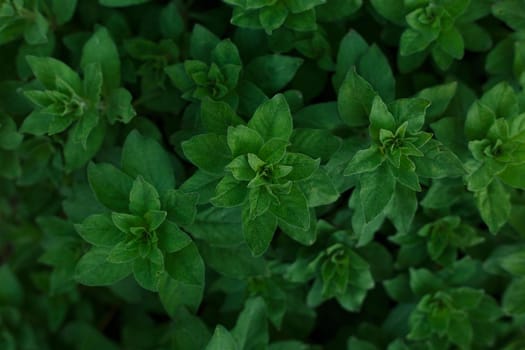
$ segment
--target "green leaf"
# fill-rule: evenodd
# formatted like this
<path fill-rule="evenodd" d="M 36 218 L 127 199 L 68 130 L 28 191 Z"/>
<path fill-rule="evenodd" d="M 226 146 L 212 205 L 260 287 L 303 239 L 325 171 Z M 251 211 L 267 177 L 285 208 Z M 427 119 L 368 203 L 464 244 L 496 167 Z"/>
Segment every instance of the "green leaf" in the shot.
<path fill-rule="evenodd" d="M 316 241 L 317 233 L 317 220 L 314 209 L 310 209 L 310 221 L 309 226 L 305 229 L 292 225 L 287 222 L 283 220 L 279 220 L 278 223 L 279 228 L 287 235 L 294 240 L 304 245 L 312 245 Z"/>
<path fill-rule="evenodd" d="M 523 176 L 525 169 L 525 165 L 519 165 L 515 166 L 508 166 L 498 175 L 501 180 L 507 184 L 514 188 L 521 189 L 525 189 L 525 176 Z"/>
<path fill-rule="evenodd" d="M 218 325 L 215 329 L 214 333 L 210 341 L 204 350 L 224 350 L 222 349 L 238 350 L 239 348 L 235 340 L 231 334 L 222 326 Z"/>
<path fill-rule="evenodd" d="M 275 54 L 272 55 L 258 56 L 247 65 L 245 69 L 248 79 L 254 83 L 264 91 L 267 95 L 272 95 L 284 88 L 294 77 L 297 71 L 303 62 L 303 59 L 294 57 Z"/>
<path fill-rule="evenodd" d="M 338 97 L 338 109 L 341 119 L 348 125 L 352 127 L 363 126 L 368 123 L 368 117 L 370 113 L 374 99 L 377 94 L 369 83 L 360 76 L 357 73 L 355 69 L 351 69 L 347 74 L 339 90 Z"/>
<path fill-rule="evenodd" d="M 201 302 L 203 296 L 205 271 L 204 263 L 194 243 L 192 243 L 185 248 L 177 252 L 167 255 L 165 264 L 167 273 L 161 278 L 159 285 L 159 296 L 168 314 L 173 316 L 181 306 L 185 306 L 194 311 L 197 309 Z"/>
<path fill-rule="evenodd" d="M 375 170 L 382 164 L 385 159 L 377 147 L 372 146 L 368 148 L 363 150 L 359 150 L 352 158 L 350 162 L 347 166 L 344 171 L 344 176 L 348 176 L 358 174 L 370 172 Z"/>
<path fill-rule="evenodd" d="M 211 134 L 203 134 L 192 137 L 190 140 L 182 142 L 182 148 L 186 157 L 200 169 L 213 174 L 222 174 L 227 164 L 231 162 L 232 158 L 231 152 L 228 146 L 226 137 L 221 135 Z"/>
<path fill-rule="evenodd" d="M 281 27 L 286 20 L 289 14 L 289 12 L 285 4 L 280 2 L 270 7 L 270 6 L 260 9 L 258 17 L 261 25 L 265 30 L 268 35 L 271 35 L 273 31 Z"/>
<path fill-rule="evenodd" d="M 379 132 L 381 129 L 390 131 L 395 132 L 396 128 L 396 121 L 393 115 L 388 109 L 387 105 L 383 102 L 379 96 L 376 96 L 373 101 L 372 107 L 370 113 L 370 126 L 369 128 L 372 139 L 377 140 L 379 139 Z"/>
<path fill-rule="evenodd" d="M 82 224 L 75 225 L 76 230 L 83 239 L 94 246 L 107 247 L 111 247 L 122 241 L 125 237 L 123 233 L 114 225 L 110 215 L 108 214 L 96 214 L 90 216 L 83 221 Z"/>
<path fill-rule="evenodd" d="M 242 65 L 238 50 L 236 46 L 228 38 L 218 43 L 212 52 L 211 61 L 215 63 L 220 66 L 225 67 L 229 65 L 234 66 L 240 66 Z"/>
<path fill-rule="evenodd" d="M 144 218 L 147 225 L 145 228 L 151 232 L 155 231 L 165 220 L 167 216 L 167 212 L 162 210 L 150 210 L 144 214 Z"/>
<path fill-rule="evenodd" d="M 269 338 L 267 320 L 267 316 L 266 305 L 261 297 L 248 299 L 246 302 L 243 311 L 240 313 L 235 326 L 231 332 L 240 349 L 252 350 L 265 348 L 268 344 Z"/>
<path fill-rule="evenodd" d="M 338 91 L 347 74 L 358 62 L 361 57 L 368 49 L 368 45 L 366 42 L 358 32 L 354 30 L 350 30 L 343 38 L 340 44 L 336 62 L 337 62 L 335 74 L 333 78 L 333 84 Z"/>
<path fill-rule="evenodd" d="M 400 40 L 400 56 L 409 56 L 423 51 L 428 48 L 431 44 L 438 36 L 436 32 L 422 32 L 409 28 L 402 33 Z"/>
<path fill-rule="evenodd" d="M 87 170 L 89 183 L 98 201 L 109 209 L 116 211 L 124 212 L 128 210 L 129 202 L 129 194 L 132 188 L 133 180 L 126 174 L 112 165 L 105 163 L 98 164 L 90 163 Z"/>
<path fill-rule="evenodd" d="M 206 244 L 200 244 L 199 249 L 205 261 L 207 266 L 224 276 L 237 279 L 244 279 L 250 277 L 259 275 L 265 271 L 266 265 L 264 258 L 254 258 L 251 252 L 246 244 L 242 244 L 229 247 L 224 247 Z"/>
<path fill-rule="evenodd" d="M 361 76 L 367 81 L 383 100 L 388 102 L 394 100 L 395 96 L 395 80 L 387 59 L 381 51 L 376 45 L 372 45 L 364 54 L 360 59 L 357 68 Z"/>
<path fill-rule="evenodd" d="M 442 30 L 439 37 L 437 41 L 443 50 L 445 52 L 451 56 L 456 59 L 461 59 L 464 54 L 464 47 L 465 45 L 461 34 L 455 27 L 451 27 L 446 30 Z"/>
<path fill-rule="evenodd" d="M 240 209 L 226 209 L 211 207 L 200 212 L 197 216 L 193 224 L 184 227 L 186 231 L 190 232 L 192 236 L 198 239 L 206 241 L 209 244 L 216 246 L 237 246 L 244 241 L 243 240 L 241 225 L 241 214 Z"/>
<path fill-rule="evenodd" d="M 153 263 L 151 260 L 138 257 L 133 262 L 133 274 L 138 284 L 143 288 L 150 291 L 155 292 L 159 291 L 159 286 L 161 278 L 165 274 L 163 270 L 163 266 Z"/>
<path fill-rule="evenodd" d="M 17 305 L 21 303 L 23 299 L 24 295 L 24 290 L 18 279 L 8 264 L 3 264 L 0 267 L 0 282 L 2 286 L 0 290 L 0 303 L 3 305 Z"/>
<path fill-rule="evenodd" d="M 389 217 L 398 231 L 402 233 L 409 233 L 418 205 L 418 202 L 414 191 L 397 183 L 392 203 L 389 213 Z"/>
<path fill-rule="evenodd" d="M 77 265 L 75 271 L 75 280 L 80 283 L 89 286 L 102 286 L 111 285 L 123 279 L 131 273 L 131 264 L 113 264 L 107 261 L 110 250 L 107 248 L 93 248 L 81 257 Z"/>
<path fill-rule="evenodd" d="M 245 240 L 254 256 L 260 256 L 268 249 L 274 234 L 277 227 L 277 218 L 269 211 L 267 211 L 263 214 L 253 219 L 250 219 L 250 206 L 244 205 L 242 211 L 242 229 Z"/>
<path fill-rule="evenodd" d="M 434 275 L 426 269 L 414 269 L 410 268 L 410 287 L 413 292 L 418 296 L 424 296 L 425 294 L 429 294 L 434 293 L 442 288 L 443 288 L 443 281 L 439 278 Z"/>
<path fill-rule="evenodd" d="M 230 163 L 227 166 L 227 168 L 232 174 L 235 179 L 241 181 L 250 181 L 256 176 L 256 172 L 252 169 L 248 160 L 248 157 L 253 157 L 251 156 L 241 155 L 236 158 Z"/>
<path fill-rule="evenodd" d="M 161 194 L 170 189 L 175 188 L 175 180 L 173 172 L 172 161 L 167 152 L 153 139 L 143 136 L 137 131 L 133 130 L 127 137 L 123 145 L 121 163 L 122 169 L 129 175 L 134 178 L 141 175 L 145 181 L 153 185 L 157 191 Z"/>
<path fill-rule="evenodd" d="M 96 127 L 99 122 L 99 116 L 96 111 L 92 110 L 86 112 L 78 122 L 72 134 L 73 141 L 81 144 L 84 149 L 87 149 L 87 141 L 91 133 Z M 51 130 L 52 126 L 50 126 L 49 134 L 54 134 L 59 130 L 53 131 Z"/>
<path fill-rule="evenodd" d="M 306 179 L 309 177 L 319 168 L 320 160 L 318 159 L 315 160 L 306 155 L 298 153 L 289 153 L 291 152 L 285 154 L 284 158 L 281 160 L 280 164 L 290 166 L 292 167 L 292 171 L 287 175 L 286 174 L 286 179 L 293 181 L 297 181 Z"/>
<path fill-rule="evenodd" d="M 416 166 L 416 174 L 422 177 L 438 179 L 448 177 L 458 177 L 465 174 L 465 169 L 460 159 L 451 151 L 443 146 L 441 143 L 434 140 L 429 140 L 420 150 L 424 153 L 424 157 L 412 157 L 411 160 Z"/>
<path fill-rule="evenodd" d="M 287 102 L 285 98 L 282 94 L 278 94 L 258 107 L 250 121 L 248 122 L 248 126 L 258 132 L 266 142 L 267 141 L 272 138 L 279 138 L 285 140 L 289 140 L 292 133 L 292 119 L 290 110 Z"/>
<path fill-rule="evenodd" d="M 520 278 L 512 281 L 505 291 L 502 302 L 503 309 L 507 314 L 514 315 L 521 315 L 525 313 L 525 278 Z"/>
<path fill-rule="evenodd" d="M 220 39 L 213 33 L 200 24 L 196 24 L 193 29 L 190 40 L 190 56 L 191 58 L 203 61 L 209 61 L 211 57 L 211 53 L 220 41 Z"/>
<path fill-rule="evenodd" d="M 57 20 L 58 24 L 61 25 L 69 21 L 73 17 L 77 4 L 77 0 L 52 0 L 52 8 Z"/>
<path fill-rule="evenodd" d="M 51 123 L 54 117 L 53 115 L 44 112 L 38 111 L 34 111 L 26 117 L 23 122 L 20 128 L 20 132 L 24 133 L 33 134 L 31 135 L 41 136 L 48 133 L 50 123 Z"/>
<path fill-rule="evenodd" d="M 108 120 L 112 123 L 119 121 L 126 124 L 130 122 L 136 115 L 136 113 L 132 105 L 132 97 L 131 93 L 127 90 L 123 88 L 118 88 L 111 91 L 110 95 L 107 101 L 107 107 L 106 111 Z"/>
<path fill-rule="evenodd" d="M 310 207 L 315 207 L 330 204 L 336 201 L 339 197 L 339 192 L 333 183 L 332 179 L 324 168 L 318 168 L 307 180 L 299 184 L 307 199 L 308 205 Z"/>
<path fill-rule="evenodd" d="M 456 93 L 457 87 L 457 82 L 452 82 L 446 84 L 438 85 L 421 90 L 416 96 L 424 99 L 430 101 L 430 105 L 426 111 L 427 119 L 432 119 L 442 115 L 446 110 Z"/>
<path fill-rule="evenodd" d="M 259 186 L 260 187 L 251 188 L 248 195 L 250 211 L 250 219 L 253 219 L 265 213 L 269 208 L 274 199 L 265 187 Z"/>
<path fill-rule="evenodd" d="M 495 121 L 496 117 L 493 111 L 489 108 L 480 102 L 475 102 L 471 107 L 468 112 L 467 117 L 465 121 L 465 134 L 469 140 L 484 139 L 490 127 Z"/>
<path fill-rule="evenodd" d="M 230 126 L 236 126 L 243 123 L 243 121 L 235 112 L 229 104 L 219 101 L 215 101 L 210 98 L 203 98 L 201 105 L 200 114 L 202 122 L 207 131 L 211 133 L 221 134 L 225 134 Z"/>
<path fill-rule="evenodd" d="M 119 87 L 120 86 L 121 76 L 120 69 L 121 71 L 119 54 L 116 46 L 107 29 L 101 26 L 91 37 L 86 43 L 82 49 L 81 66 L 84 71 L 89 64 L 96 63 L 100 64 L 102 70 L 103 80 L 103 90 L 106 95 L 109 95 L 111 91 Z"/>
<path fill-rule="evenodd" d="M 142 176 L 138 176 L 133 183 L 129 196 L 129 209 L 133 214 L 138 215 L 143 215 L 149 211 L 154 210 L 160 210 L 161 207 L 159 195 L 156 189 L 150 184 L 146 182 Z"/>
<path fill-rule="evenodd" d="M 216 195 L 209 200 L 214 206 L 227 208 L 241 205 L 245 200 L 247 196 L 247 192 L 246 183 L 242 183 L 237 180 L 231 175 L 226 175 L 217 185 L 215 191 Z"/>
<path fill-rule="evenodd" d="M 167 218 L 179 225 L 191 225 L 195 219 L 197 212 L 196 206 L 199 198 L 199 194 L 194 192 L 187 193 L 180 190 L 175 190 L 174 189 L 166 191 L 162 198 L 162 208 L 167 211 Z"/>
<path fill-rule="evenodd" d="M 286 153 L 286 149 L 287 149 L 290 143 L 285 140 L 277 138 L 273 138 L 269 140 L 262 146 L 257 155 L 265 162 L 272 164 L 276 164 L 282 160 Z M 248 155 L 248 159 L 250 159 L 250 155 Z"/>
<path fill-rule="evenodd" d="M 75 92 L 80 93 L 82 90 L 81 86 L 82 86 L 80 78 L 77 73 L 65 64 L 58 60 L 50 57 L 45 57 L 27 56 L 26 59 L 34 75 L 48 90 L 53 90 L 57 89 L 56 80 L 58 76 L 71 87 Z"/>
<path fill-rule="evenodd" d="M 395 179 L 387 163 L 384 163 L 373 172 L 361 174 L 360 179 L 360 188 L 359 193 L 361 201 L 360 205 L 362 206 L 365 216 L 365 221 L 370 222 L 371 221 L 382 213 L 388 205 L 394 195 L 395 185 Z"/>
<path fill-rule="evenodd" d="M 160 16 L 160 27 L 163 37 L 174 38 L 178 38 L 184 32 L 185 28 L 185 24 L 181 14 L 176 4 L 175 3 L 171 3 L 166 6 L 163 9 Z"/>
<path fill-rule="evenodd" d="M 263 145 L 264 141 L 257 131 L 242 125 L 234 127 L 229 127 L 227 131 L 227 142 L 230 150 L 233 157 L 236 157 L 240 155 L 249 153 L 258 154 L 260 149 Z"/>
<path fill-rule="evenodd" d="M 511 209 L 510 195 L 507 191 L 502 183 L 498 180 L 493 180 L 486 189 L 474 193 L 476 204 L 483 220 L 487 225 L 491 233 L 496 234 L 503 226 L 507 221 L 510 215 Z"/>
<path fill-rule="evenodd" d="M 157 233 L 159 240 L 159 248 L 160 248 L 167 253 L 173 253 L 181 250 L 188 246 L 192 241 L 190 237 L 177 226 L 177 225 L 170 221 L 166 221 L 158 228 Z"/>
<path fill-rule="evenodd" d="M 270 211 L 277 217 L 292 226 L 295 226 L 302 229 L 307 229 L 310 224 L 310 214 L 305 196 L 301 191 L 297 185 L 293 185 L 289 193 L 285 194 L 279 196 L 279 202 L 274 204 L 270 207 Z"/>
<path fill-rule="evenodd" d="M 525 27 L 525 14 L 523 10 L 523 4 L 521 0 L 502 0 L 494 3 L 492 7 L 492 13 L 498 18 L 505 22 L 509 26 L 515 30 L 523 30 Z"/>
<path fill-rule="evenodd" d="M 349 350 L 377 350 L 377 348 L 374 344 L 367 341 L 360 340 L 352 336 L 348 339 L 347 348 Z"/>
<path fill-rule="evenodd" d="M 122 241 L 115 245 L 111 250 L 107 258 L 108 262 L 117 264 L 130 263 L 136 260 L 139 256 L 139 242 L 135 241 Z"/>
<path fill-rule="evenodd" d="M 470 348 L 473 338 L 473 328 L 466 315 L 458 314 L 458 316 L 451 317 L 450 322 L 448 329 L 448 334 L 450 341 L 454 343 L 463 348 Z"/>
<path fill-rule="evenodd" d="M 425 121 L 426 110 L 429 106 L 430 102 L 421 98 L 402 98 L 404 99 L 399 99 L 393 102 L 388 106 L 392 113 L 398 125 L 408 122 L 407 131 L 414 133 L 420 131 Z"/>
<path fill-rule="evenodd" d="M 64 147 L 65 168 L 68 172 L 79 168 L 83 166 L 98 153 L 98 152 L 102 146 L 106 133 L 106 123 L 99 122 L 97 126 L 91 131 L 86 141 L 86 148 L 80 143 L 75 141 L 74 137 L 71 136 L 76 134 L 76 129 L 79 128 L 79 124 L 77 123 L 70 132 L 70 136 L 69 136 Z"/>
<path fill-rule="evenodd" d="M 317 158 L 321 158 L 322 162 L 328 162 L 333 154 L 341 147 L 342 142 L 340 138 L 333 135 L 330 131 L 314 129 L 296 128 L 292 135 L 290 151 L 305 154 L 315 159 Z"/>
<path fill-rule="evenodd" d="M 47 34 L 49 29 L 50 25 L 48 21 L 39 11 L 32 12 L 32 17 L 30 21 L 26 22 L 24 33 L 24 38 L 27 43 L 31 45 L 35 45 L 44 44 L 48 42 Z"/>
<path fill-rule="evenodd" d="M 380 15 L 393 22 L 397 24 L 403 25 L 405 22 L 406 9 L 403 0 L 372 0 L 371 3 L 373 7 Z"/>

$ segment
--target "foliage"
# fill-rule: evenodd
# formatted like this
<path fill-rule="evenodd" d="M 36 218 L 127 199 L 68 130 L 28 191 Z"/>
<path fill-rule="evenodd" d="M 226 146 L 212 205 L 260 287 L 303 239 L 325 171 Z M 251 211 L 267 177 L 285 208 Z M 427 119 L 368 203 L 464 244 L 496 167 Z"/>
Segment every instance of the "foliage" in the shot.
<path fill-rule="evenodd" d="M 202 1 L 168 0 L 0 0 L 0 349 L 271 350 L 329 349 L 374 350 L 525 349 L 525 224 L 525 2 L 521 0 L 245 0 Z"/>

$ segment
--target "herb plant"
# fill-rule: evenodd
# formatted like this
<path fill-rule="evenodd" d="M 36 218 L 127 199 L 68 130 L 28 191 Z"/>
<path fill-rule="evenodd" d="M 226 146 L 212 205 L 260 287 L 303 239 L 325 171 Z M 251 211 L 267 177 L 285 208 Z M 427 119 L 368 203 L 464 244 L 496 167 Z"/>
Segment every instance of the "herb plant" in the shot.
<path fill-rule="evenodd" d="M 0 0 L 0 349 L 267 350 L 335 349 L 374 350 L 524 349 L 525 295 L 525 4 L 523 0 L 245 0 L 202 1 L 163 0 Z"/>

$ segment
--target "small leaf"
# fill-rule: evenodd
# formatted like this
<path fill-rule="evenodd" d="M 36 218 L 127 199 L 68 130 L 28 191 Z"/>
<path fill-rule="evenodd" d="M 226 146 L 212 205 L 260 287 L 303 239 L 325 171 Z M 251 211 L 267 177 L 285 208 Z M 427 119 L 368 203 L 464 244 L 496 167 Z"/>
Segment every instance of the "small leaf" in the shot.
<path fill-rule="evenodd" d="M 167 191 L 162 198 L 162 208 L 167 211 L 167 218 L 180 225 L 187 225 L 192 224 L 197 213 L 197 209 L 196 206 L 199 198 L 199 194 L 194 192 L 187 193 L 180 190 L 176 190 L 172 189 Z"/>
<path fill-rule="evenodd" d="M 258 153 L 264 142 L 263 138 L 260 136 L 258 132 L 252 129 L 242 125 L 235 127 L 229 127 L 227 131 L 227 142 L 230 150 L 233 157 L 236 157 L 240 155 L 249 153 L 258 154 Z"/>
<path fill-rule="evenodd" d="M 273 55 L 258 56 L 246 66 L 246 73 L 249 80 L 253 82 L 269 95 L 274 94 L 282 89 L 292 80 L 304 60 L 300 58 L 275 54 Z"/>
<path fill-rule="evenodd" d="M 201 104 L 200 114 L 202 122 L 207 131 L 211 133 L 225 134 L 230 126 L 236 126 L 243 123 L 243 121 L 235 112 L 229 104 L 219 101 L 215 101 L 210 98 L 204 98 Z"/>
<path fill-rule="evenodd" d="M 133 183 L 129 196 L 129 208 L 132 213 L 138 215 L 143 215 L 147 212 L 153 210 L 160 210 L 160 200 L 159 195 L 155 188 L 150 184 L 145 181 L 142 176 L 138 176 L 136 180 Z"/>
<path fill-rule="evenodd" d="M 377 141 L 379 137 L 379 133 L 381 129 L 390 131 L 395 133 L 396 127 L 396 121 L 393 115 L 388 109 L 387 105 L 382 101 L 380 97 L 376 96 L 373 101 L 372 107 L 370 113 L 370 127 L 369 127 L 371 138 Z"/>
<path fill-rule="evenodd" d="M 525 278 L 520 278 L 512 281 L 506 290 L 503 296 L 503 309 L 507 314 L 516 315 L 521 315 L 525 314 Z"/>
<path fill-rule="evenodd" d="M 222 326 L 218 325 L 215 330 L 213 335 L 210 341 L 204 350 L 221 350 L 225 349 L 234 350 L 238 350 L 239 348 L 235 340 L 231 334 Z"/>
<path fill-rule="evenodd" d="M 79 261 L 75 270 L 75 280 L 82 284 L 90 286 L 102 286 L 111 285 L 123 279 L 131 273 L 131 264 L 113 264 L 108 262 L 109 249 L 105 248 L 91 248 Z"/>
<path fill-rule="evenodd" d="M 284 194 L 279 196 L 279 202 L 274 204 L 270 207 L 270 211 L 277 217 L 290 225 L 298 227 L 302 229 L 307 229 L 310 224 L 310 214 L 305 196 L 295 184 L 291 189 L 289 194 Z"/>
<path fill-rule="evenodd" d="M 263 299 L 259 297 L 260 298 L 252 298 L 247 300 L 243 310 L 239 315 L 237 322 L 231 333 L 235 339 L 240 349 L 260 349 L 265 347 L 269 340 L 268 327 L 266 319 L 266 307 Z"/>
<path fill-rule="evenodd" d="M 138 258 L 133 261 L 133 274 L 138 284 L 143 288 L 150 291 L 155 292 L 159 291 L 159 282 L 163 275 L 165 274 L 163 270 L 163 266 L 154 263 L 148 259 Z"/>
<path fill-rule="evenodd" d="M 167 253 L 173 253 L 181 250 L 188 246 L 192 241 L 190 237 L 184 232 L 175 224 L 170 221 L 165 221 L 158 229 L 157 233 L 159 240 L 159 247 Z"/>
<path fill-rule="evenodd" d="M 487 188 L 475 193 L 474 196 L 483 221 L 487 224 L 491 233 L 496 234 L 507 221 L 510 215 L 511 209 L 510 195 L 507 191 L 502 183 L 498 180 L 493 180 Z"/>
<path fill-rule="evenodd" d="M 138 176 L 143 176 L 144 180 L 153 185 L 161 195 L 164 191 L 175 188 L 175 180 L 173 172 L 172 161 L 167 152 L 153 139 L 143 136 L 138 131 L 132 131 L 125 140 L 122 152 L 121 164 L 124 171 L 129 175 L 134 178 Z"/>
<path fill-rule="evenodd" d="M 277 227 L 277 218 L 269 211 L 267 211 L 263 214 L 253 219 L 250 219 L 250 214 L 249 205 L 244 205 L 242 212 L 242 228 L 244 237 L 251 251 L 254 256 L 260 256 L 268 249 L 274 234 Z"/>
<path fill-rule="evenodd" d="M 90 163 L 88 167 L 88 181 L 98 201 L 111 210 L 124 212 L 128 210 L 129 202 L 129 196 L 133 183 L 131 177 L 112 165 L 103 163 L 99 164 Z"/>
<path fill-rule="evenodd" d="M 348 125 L 352 127 L 363 126 L 368 123 L 368 117 L 370 113 L 374 99 L 377 94 L 369 83 L 360 76 L 357 73 L 355 69 L 351 69 L 347 74 L 339 90 L 338 97 L 338 109 L 341 119 Z"/>
<path fill-rule="evenodd" d="M 374 171 L 376 169 L 382 164 L 385 159 L 377 147 L 373 146 L 364 150 L 359 150 L 352 158 L 350 162 L 344 171 L 344 176 L 348 176 L 358 174 Z"/>
<path fill-rule="evenodd" d="M 205 267 L 196 245 L 192 243 L 181 250 L 166 256 L 166 273 L 161 277 L 159 285 L 159 294 L 161 301 L 169 315 L 173 316 L 180 306 L 186 306 L 191 310 L 195 311 L 200 304 L 203 296 L 204 288 Z"/>
<path fill-rule="evenodd" d="M 319 167 L 320 161 L 319 159 L 313 159 L 306 155 L 298 153 L 292 153 L 288 152 L 281 161 L 280 164 L 290 166 L 292 167 L 292 171 L 287 175 L 286 174 L 286 179 L 293 181 L 297 181 L 306 179 L 312 175 Z"/>
<path fill-rule="evenodd" d="M 56 78 L 59 77 L 66 83 L 76 92 L 80 94 L 82 85 L 79 75 L 65 64 L 58 60 L 50 57 L 45 57 L 27 56 L 26 59 L 34 75 L 48 90 L 54 90 L 57 88 L 56 83 Z"/>
<path fill-rule="evenodd" d="M 107 96 L 114 89 L 119 88 L 121 79 L 119 54 L 116 46 L 107 29 L 103 27 L 100 27 L 85 44 L 82 50 L 81 67 L 85 70 L 88 65 L 94 63 L 99 63 L 102 70 L 103 80 L 103 90 Z"/>
<path fill-rule="evenodd" d="M 258 107 L 252 118 L 248 123 L 248 127 L 249 127 L 257 131 L 263 138 L 266 141 L 272 138 L 279 138 L 288 141 L 292 133 L 292 119 L 289 107 L 283 95 L 278 94 Z"/>
<path fill-rule="evenodd" d="M 106 214 L 96 214 L 90 216 L 83 221 L 82 224 L 75 225 L 75 227 L 80 236 L 87 242 L 96 246 L 105 247 L 112 247 L 125 238 L 124 234 L 114 225 L 110 215 Z"/>
<path fill-rule="evenodd" d="M 186 157 L 200 169 L 210 173 L 217 174 L 223 173 L 226 166 L 232 159 L 231 151 L 228 146 L 226 137 L 224 136 L 213 134 L 203 134 L 192 137 L 190 140 L 182 142 L 182 148 Z"/>
<path fill-rule="evenodd" d="M 366 222 L 369 222 L 382 213 L 390 202 L 394 194 L 395 184 L 395 179 L 389 167 L 385 162 L 373 172 L 371 172 L 362 174 L 360 178 L 360 189 L 359 193 L 361 200 L 360 204 L 363 208 Z"/>
<path fill-rule="evenodd" d="M 247 196 L 247 192 L 246 183 L 242 183 L 237 180 L 231 175 L 226 175 L 217 185 L 215 192 L 217 194 L 209 200 L 214 206 L 227 208 L 241 205 L 245 200 Z"/>

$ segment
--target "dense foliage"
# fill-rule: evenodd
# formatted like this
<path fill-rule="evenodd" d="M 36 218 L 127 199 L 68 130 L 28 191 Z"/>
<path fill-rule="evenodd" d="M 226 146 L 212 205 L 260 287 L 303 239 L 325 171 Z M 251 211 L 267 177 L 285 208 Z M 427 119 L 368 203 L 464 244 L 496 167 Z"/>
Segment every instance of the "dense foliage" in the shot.
<path fill-rule="evenodd" d="M 297 350 L 334 349 L 367 350 L 525 349 L 525 0 L 110 0 L 0 0 L 0 350 L 95 350 Z"/>

